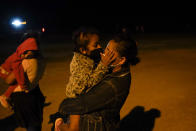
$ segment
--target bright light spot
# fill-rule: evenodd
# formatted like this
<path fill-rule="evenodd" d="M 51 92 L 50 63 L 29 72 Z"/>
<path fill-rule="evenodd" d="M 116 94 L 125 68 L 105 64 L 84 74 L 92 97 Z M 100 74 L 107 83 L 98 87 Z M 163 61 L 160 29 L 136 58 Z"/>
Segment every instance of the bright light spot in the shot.
<path fill-rule="evenodd" d="M 22 24 L 26 24 L 26 21 L 22 22 L 20 23 Z"/>
<path fill-rule="evenodd" d="M 21 21 L 19 20 L 15 20 L 11 23 L 17 27 L 21 25 Z"/>
<path fill-rule="evenodd" d="M 43 26 L 42 31 L 43 32 L 45 32 L 45 28 Z"/>
<path fill-rule="evenodd" d="M 22 20 L 16 19 L 11 23 L 15 26 L 18 27 L 22 25 L 26 24 L 26 21 L 22 21 L 24 22 L 20 21 Z"/>

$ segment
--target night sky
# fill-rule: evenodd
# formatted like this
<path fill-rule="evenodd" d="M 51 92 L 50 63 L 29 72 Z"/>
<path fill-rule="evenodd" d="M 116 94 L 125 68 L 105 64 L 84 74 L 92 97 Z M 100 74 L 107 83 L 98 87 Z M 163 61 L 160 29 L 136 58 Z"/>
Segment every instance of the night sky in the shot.
<path fill-rule="evenodd" d="M 176 30 L 180 31 L 185 29 L 183 28 L 195 28 L 194 23 L 195 23 L 194 16 L 182 8 L 178 6 L 164 6 L 161 2 L 155 6 L 150 4 L 143 3 L 140 1 L 137 3 L 122 1 L 93 0 L 91 1 L 66 0 L 60 1 L 45 1 L 13 0 L 9 0 L 0 3 L 0 16 L 1 20 L 0 25 L 1 30 L 0 33 L 9 32 L 13 28 L 10 23 L 12 18 L 17 17 L 27 21 L 26 27 L 31 28 L 38 28 L 45 27 L 49 32 L 58 33 L 68 33 L 79 26 L 83 26 L 88 25 L 97 27 L 107 32 L 114 31 L 115 27 L 127 26 L 128 27 L 133 28 L 137 25 L 144 25 L 148 31 L 159 31 L 172 30 Z"/>

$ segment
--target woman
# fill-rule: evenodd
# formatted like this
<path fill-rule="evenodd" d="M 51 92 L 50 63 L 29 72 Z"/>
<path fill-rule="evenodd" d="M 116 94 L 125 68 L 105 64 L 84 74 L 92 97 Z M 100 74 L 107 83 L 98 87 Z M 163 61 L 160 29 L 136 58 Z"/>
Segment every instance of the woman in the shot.
<path fill-rule="evenodd" d="M 114 131 L 119 128 L 120 116 L 120 111 L 128 95 L 131 82 L 130 65 L 134 65 L 138 63 L 136 42 L 122 36 L 117 36 L 110 40 L 105 52 L 109 51 L 113 51 L 115 59 L 112 63 L 111 68 L 111 74 L 107 75 L 102 81 L 93 87 L 85 93 L 76 98 L 64 99 L 60 105 L 59 109 L 59 113 L 63 117 L 69 115 L 80 115 L 80 120 L 79 124 L 77 123 L 73 123 L 80 126 L 78 130 L 83 131 Z M 60 130 L 61 131 L 65 131 L 68 125 L 68 124 L 62 122 L 58 125 Z"/>
<path fill-rule="evenodd" d="M 3 130 L 13 130 L 18 127 L 22 127 L 27 129 L 27 131 L 41 131 L 41 127 L 43 119 L 43 108 L 45 99 L 39 87 L 39 81 L 42 77 L 45 67 L 44 60 L 41 54 L 40 50 L 35 51 L 29 50 L 31 51 L 27 51 L 27 53 L 31 52 L 32 53 L 31 57 L 26 58 L 22 60 L 22 66 L 24 70 L 27 86 L 24 90 L 19 87 L 19 86 L 15 88 L 10 97 L 10 103 L 14 112 L 14 116 L 15 118 L 12 122 L 8 123 L 6 123 L 6 125 L 0 127 Z M 34 40 L 35 44 L 39 47 L 39 36 L 38 32 L 28 32 L 23 38 L 24 42 L 30 39 Z M 9 85 L 15 82 L 15 76 L 13 72 L 6 78 L 6 82 L 7 81 Z"/>
<path fill-rule="evenodd" d="M 6 108 L 9 107 L 8 101 L 11 94 L 14 90 L 17 86 L 17 88 L 22 88 L 20 89 L 25 90 L 26 87 L 24 70 L 22 66 L 22 61 L 25 59 L 29 59 L 27 58 L 32 57 L 37 54 L 34 53 L 39 51 L 38 46 L 35 39 L 33 38 L 29 38 L 21 41 L 21 43 L 17 48 L 15 52 L 6 59 L 4 63 L 0 66 L 0 77 L 5 80 L 6 80 L 6 77 L 9 76 L 9 75 L 12 71 L 16 79 L 16 82 L 13 84 L 9 86 L 9 87 L 4 94 L 0 96 L 0 102 L 2 105 L 2 106 Z"/>
<path fill-rule="evenodd" d="M 82 27 L 75 31 L 73 36 L 74 44 L 75 44 L 74 53 L 72 60 L 70 64 L 70 74 L 69 81 L 66 87 L 65 93 L 67 98 L 75 98 L 80 95 L 86 90 L 93 87 L 95 85 L 101 81 L 108 72 L 108 68 L 110 64 L 113 60 L 113 53 L 109 52 L 102 57 L 101 58 L 102 50 L 102 49 L 99 42 L 99 35 L 97 30 L 93 28 L 87 27 Z M 70 115 L 69 117 L 70 123 L 75 123 L 77 120 L 79 124 L 80 116 L 78 115 Z M 77 125 L 69 125 L 68 129 L 66 130 L 76 130 Z M 57 125 L 55 130 L 59 130 L 58 129 Z"/>

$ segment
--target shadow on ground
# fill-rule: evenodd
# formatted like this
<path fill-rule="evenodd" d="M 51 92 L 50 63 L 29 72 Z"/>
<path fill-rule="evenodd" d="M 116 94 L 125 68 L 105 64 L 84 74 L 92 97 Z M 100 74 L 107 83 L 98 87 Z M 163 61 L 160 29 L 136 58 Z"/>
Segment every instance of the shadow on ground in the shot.
<path fill-rule="evenodd" d="M 144 107 L 142 106 L 136 106 L 136 107 L 132 109 L 130 113 L 122 119 L 120 123 L 120 127 L 119 131 L 152 131 L 154 127 L 155 121 L 155 119 L 161 116 L 161 114 L 160 110 L 156 109 L 153 108 L 147 111 L 144 111 Z"/>

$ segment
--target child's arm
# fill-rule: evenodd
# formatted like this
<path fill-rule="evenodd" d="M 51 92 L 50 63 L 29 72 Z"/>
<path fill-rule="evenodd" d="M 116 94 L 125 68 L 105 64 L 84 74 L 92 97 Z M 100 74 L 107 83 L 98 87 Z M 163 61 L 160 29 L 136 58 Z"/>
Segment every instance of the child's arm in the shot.
<path fill-rule="evenodd" d="M 93 69 L 88 71 L 88 69 L 85 73 L 84 71 L 84 74 L 81 79 L 82 82 L 82 79 L 84 83 L 83 83 L 85 87 L 92 87 L 97 84 L 101 81 L 108 71 L 108 67 L 114 59 L 115 57 L 114 58 L 114 53 L 110 51 L 108 51 L 104 53 L 104 54 L 105 55 L 101 54 L 101 60 L 97 67 L 95 67 L 97 68 L 93 70 Z"/>
<path fill-rule="evenodd" d="M 97 69 L 93 69 L 93 65 L 88 64 L 81 61 L 74 57 L 71 64 L 70 63 L 70 68 L 72 72 L 72 75 L 70 81 L 71 84 L 69 84 L 67 85 L 66 94 L 73 94 L 71 95 L 77 94 L 81 94 L 82 91 L 87 87 L 91 87 L 97 84 L 105 75 L 108 71 L 108 66 L 113 60 L 113 56 L 115 55 L 111 52 L 107 53 L 106 53 L 104 57 L 102 55 L 102 62 L 100 62 L 96 68 Z"/>

